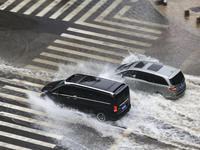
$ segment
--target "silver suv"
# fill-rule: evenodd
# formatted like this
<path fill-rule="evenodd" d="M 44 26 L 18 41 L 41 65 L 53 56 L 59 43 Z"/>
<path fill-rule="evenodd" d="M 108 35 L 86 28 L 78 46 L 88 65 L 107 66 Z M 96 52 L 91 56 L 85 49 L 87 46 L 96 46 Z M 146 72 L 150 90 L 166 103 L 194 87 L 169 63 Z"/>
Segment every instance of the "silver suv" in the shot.
<path fill-rule="evenodd" d="M 130 88 L 137 90 L 140 90 L 151 93 L 157 93 L 162 95 L 167 98 L 172 99 L 176 99 L 183 95 L 184 92 L 186 88 L 186 85 L 184 76 L 180 69 L 174 67 L 161 64 L 152 62 L 144 61 L 138 61 L 130 63 L 121 65 L 116 69 L 116 73 L 122 77 L 123 78 L 124 78 L 126 83 L 129 84 Z"/>

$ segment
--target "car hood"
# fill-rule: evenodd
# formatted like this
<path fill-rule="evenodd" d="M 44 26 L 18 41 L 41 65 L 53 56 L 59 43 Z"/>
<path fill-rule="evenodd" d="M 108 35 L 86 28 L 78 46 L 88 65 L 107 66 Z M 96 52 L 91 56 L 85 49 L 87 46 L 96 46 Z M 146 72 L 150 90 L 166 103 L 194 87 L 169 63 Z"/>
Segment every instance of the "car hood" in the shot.
<path fill-rule="evenodd" d="M 43 87 L 41 91 L 43 92 L 48 91 L 50 91 L 57 87 L 59 84 L 63 82 L 63 80 L 58 80 L 60 81 L 55 81 L 50 83 Z"/>

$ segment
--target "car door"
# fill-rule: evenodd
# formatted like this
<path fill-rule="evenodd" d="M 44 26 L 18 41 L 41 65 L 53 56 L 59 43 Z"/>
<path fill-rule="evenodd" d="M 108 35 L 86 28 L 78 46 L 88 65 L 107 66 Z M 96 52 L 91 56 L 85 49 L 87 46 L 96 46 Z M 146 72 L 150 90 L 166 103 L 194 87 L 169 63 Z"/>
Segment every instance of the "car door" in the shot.
<path fill-rule="evenodd" d="M 132 70 L 127 70 L 129 71 L 124 71 L 122 74 L 121 72 L 121 76 L 125 79 L 125 83 L 128 84 L 131 89 L 137 89 L 136 80 L 135 81 L 136 73 L 136 72 Z"/>
<path fill-rule="evenodd" d="M 57 90 L 58 92 L 58 99 L 60 103 L 66 106 L 70 106 L 75 107 L 76 105 L 77 96 L 74 94 L 75 89 L 76 90 L 75 88 L 70 86 L 71 85 L 65 85 L 61 87 Z"/>
<path fill-rule="evenodd" d="M 136 83 L 138 90 L 140 90 L 146 92 L 153 93 L 155 88 L 154 77 L 152 74 L 140 71 L 137 71 L 136 74 Z"/>

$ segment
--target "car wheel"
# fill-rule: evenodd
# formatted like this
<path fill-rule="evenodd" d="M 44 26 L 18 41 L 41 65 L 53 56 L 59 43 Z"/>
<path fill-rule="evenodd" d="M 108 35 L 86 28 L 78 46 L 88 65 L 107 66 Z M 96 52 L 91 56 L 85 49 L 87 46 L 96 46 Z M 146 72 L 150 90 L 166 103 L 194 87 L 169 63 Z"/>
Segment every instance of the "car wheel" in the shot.
<path fill-rule="evenodd" d="M 105 113 L 103 112 L 98 112 L 96 116 L 98 121 L 103 122 L 105 122 L 107 118 L 106 117 Z"/>

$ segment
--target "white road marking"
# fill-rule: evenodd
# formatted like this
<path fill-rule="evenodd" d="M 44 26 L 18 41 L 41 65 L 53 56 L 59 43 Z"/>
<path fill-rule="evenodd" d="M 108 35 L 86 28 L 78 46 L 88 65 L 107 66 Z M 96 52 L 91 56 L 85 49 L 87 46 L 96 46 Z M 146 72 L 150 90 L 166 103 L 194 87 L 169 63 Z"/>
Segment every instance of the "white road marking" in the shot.
<path fill-rule="evenodd" d="M 13 12 L 17 12 L 30 2 L 32 0 L 23 0 L 22 2 L 12 9 L 9 11 Z"/>
<path fill-rule="evenodd" d="M 44 136 L 60 140 L 64 137 L 63 136 L 52 133 L 45 132 L 40 130 L 34 129 L 27 127 L 15 124 L 13 124 L 8 122 L 0 121 L 1 126 L 4 126 L 15 129 L 28 132 Z"/>
<path fill-rule="evenodd" d="M 5 9 L 17 0 L 7 0 L 5 3 L 0 6 L 0 10 L 4 10 Z"/>
<path fill-rule="evenodd" d="M 88 31 L 74 28 L 69 27 L 67 30 L 70 31 L 84 34 L 89 35 L 90 35 L 103 38 L 107 39 L 112 40 L 123 42 L 131 44 L 139 45 L 141 46 L 150 47 L 152 44 L 144 42 L 137 41 L 126 38 L 122 38 L 118 37 L 105 34 L 103 34 L 95 32 Z"/>
<path fill-rule="evenodd" d="M 47 1 L 45 0 L 38 0 L 37 2 L 24 12 L 23 14 L 28 15 L 29 15 L 39 7 L 44 3 Z"/>
<path fill-rule="evenodd" d="M 19 146 L 13 144 L 2 142 L 0 140 L 0 147 L 2 147 L 15 150 L 33 150 L 31 149 Z"/>
<path fill-rule="evenodd" d="M 33 139 L 19 135 L 14 134 L 2 131 L 0 131 L 0 134 L 1 136 L 10 138 L 15 139 L 29 143 L 30 143 L 46 147 L 51 148 L 53 148 L 57 145 L 46 142 L 41 141 Z"/>
<path fill-rule="evenodd" d="M 95 55 L 83 52 L 76 51 L 64 48 L 53 46 L 48 46 L 47 48 L 51 50 L 57 51 L 61 52 L 68 53 L 84 57 L 88 57 L 90 59 L 95 59 L 103 61 L 107 61 L 108 62 L 120 64 L 121 62 L 121 60 L 118 60 L 106 57 Z"/>
<path fill-rule="evenodd" d="M 46 8 L 39 12 L 36 16 L 41 17 L 42 17 L 46 14 L 52 9 L 59 3 L 63 0 L 54 0 L 47 6 L 46 7 Z"/>
<path fill-rule="evenodd" d="M 62 33 L 61 36 L 64 37 L 71 39 L 81 40 L 82 41 L 86 41 L 88 42 L 97 44 L 111 47 L 116 48 L 122 49 L 123 50 L 136 52 L 143 53 L 145 52 L 145 50 L 131 47 L 123 45 L 112 43 L 104 41 L 101 41 L 97 40 L 84 37 L 76 36 L 77 35 L 72 35 L 64 33 Z"/>
<path fill-rule="evenodd" d="M 38 84 L 31 82 L 26 81 L 17 79 L 12 79 L 11 82 L 14 82 L 28 86 L 39 88 L 41 88 L 45 85 Z"/>
<path fill-rule="evenodd" d="M 82 3 L 69 14 L 62 20 L 65 21 L 69 21 L 75 16 L 79 13 L 80 13 L 80 11 L 84 9 L 92 0 L 86 0 Z"/>
<path fill-rule="evenodd" d="M 71 0 L 69 1 L 58 10 L 52 15 L 50 17 L 51 19 L 55 19 L 61 15 L 63 13 L 77 1 L 75 0 Z"/>

